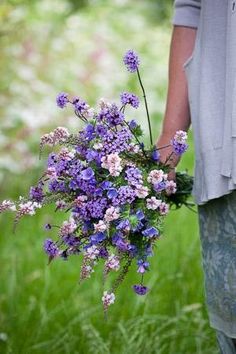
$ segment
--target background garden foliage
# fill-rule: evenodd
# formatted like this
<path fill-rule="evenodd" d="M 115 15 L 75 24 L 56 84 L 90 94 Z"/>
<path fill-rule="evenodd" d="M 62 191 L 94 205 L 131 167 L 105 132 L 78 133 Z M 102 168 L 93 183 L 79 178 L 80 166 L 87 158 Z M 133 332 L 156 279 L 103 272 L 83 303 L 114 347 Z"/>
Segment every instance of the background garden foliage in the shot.
<path fill-rule="evenodd" d="M 38 161 L 38 145 L 40 136 L 60 125 L 68 126 L 73 132 L 80 127 L 80 122 L 74 118 L 73 112 L 57 110 L 55 96 L 60 90 L 81 96 L 92 105 L 101 97 L 118 101 L 120 92 L 126 90 L 142 95 L 134 77 L 127 75 L 121 59 L 124 52 L 131 48 L 139 52 L 142 62 L 142 74 L 149 102 L 155 136 L 158 136 L 164 111 L 167 81 L 168 52 L 171 30 L 171 0 L 150 0 L 146 1 L 124 0 L 105 1 L 99 0 L 46 0 L 4 1 L 0 2 L 0 45 L 1 49 L 0 64 L 0 199 L 14 198 L 25 193 L 30 185 L 35 184 L 43 168 L 44 161 Z M 104 322 L 101 303 L 98 294 L 102 292 L 98 270 L 96 274 L 97 281 L 88 281 L 78 286 L 80 263 L 77 256 L 69 262 L 57 261 L 48 266 L 41 246 L 46 232 L 40 227 L 53 218 L 49 215 L 54 211 L 48 208 L 48 213 L 39 211 L 35 218 L 25 218 L 18 227 L 16 234 L 12 235 L 12 214 L 0 216 L 0 259 L 1 275 L 0 298 L 0 353 L 135 353 L 181 354 L 200 353 L 216 353 L 214 330 L 209 328 L 203 294 L 203 280 L 196 214 L 184 208 L 168 216 L 163 238 L 158 241 L 150 266 L 153 271 L 146 275 L 146 282 L 152 289 L 146 297 L 139 298 L 128 288 L 138 276 L 135 266 L 120 289 L 116 305 L 110 309 L 108 322 Z M 187 168 L 191 174 L 193 167 L 193 148 L 190 140 L 190 148 L 182 160 L 179 169 Z M 142 125 L 148 138 L 144 107 L 134 112 L 136 118 Z"/>

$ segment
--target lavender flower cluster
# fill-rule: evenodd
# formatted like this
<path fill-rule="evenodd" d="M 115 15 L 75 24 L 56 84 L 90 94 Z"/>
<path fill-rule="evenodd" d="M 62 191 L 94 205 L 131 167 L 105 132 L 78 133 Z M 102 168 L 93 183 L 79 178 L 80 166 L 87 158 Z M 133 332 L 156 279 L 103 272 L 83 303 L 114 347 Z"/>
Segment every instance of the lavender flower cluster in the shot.
<path fill-rule="evenodd" d="M 154 145 L 147 149 L 140 140 L 142 133 L 141 128 L 135 120 L 128 121 L 126 111 L 127 106 L 137 109 L 139 105 L 139 99 L 134 93 L 122 92 L 119 104 L 111 103 L 101 100 L 97 110 L 92 109 L 85 101 L 78 97 L 70 99 L 69 94 L 62 92 L 57 96 L 56 103 L 61 108 L 71 105 L 75 113 L 85 124 L 83 129 L 75 134 L 70 134 L 66 128 L 58 127 L 52 132 L 41 137 L 41 149 L 46 145 L 53 146 L 60 145 L 57 149 L 49 154 L 46 169 L 38 184 L 30 189 L 28 198 L 19 200 L 16 204 L 7 200 L 0 204 L 0 212 L 11 210 L 16 212 L 16 222 L 24 215 L 34 215 L 36 210 L 52 200 L 55 204 L 56 210 L 64 213 L 66 220 L 60 225 L 45 224 L 45 231 L 57 234 L 57 240 L 53 241 L 53 236 L 47 238 L 44 243 L 44 249 L 50 260 L 60 257 L 67 260 L 71 255 L 81 255 L 83 259 L 80 278 L 82 280 L 90 277 L 98 261 L 104 261 L 104 278 L 108 277 L 108 272 L 120 272 L 117 280 L 110 289 L 104 291 L 102 298 L 103 305 L 105 310 L 115 301 L 115 290 L 124 277 L 128 270 L 132 260 L 136 260 L 137 270 L 141 277 L 140 283 L 132 286 L 133 290 L 139 295 L 147 294 L 148 289 L 143 283 L 144 275 L 150 268 L 148 258 L 153 255 L 153 245 L 160 236 L 160 227 L 164 218 L 169 212 L 168 197 L 176 192 L 176 182 L 167 178 L 170 166 L 159 162 L 160 155 L 158 149 Z M 177 131 L 170 143 L 173 147 L 173 153 L 180 155 L 187 150 L 186 140 L 188 135 L 182 131 Z M 137 71 L 140 62 L 136 52 L 128 51 L 124 57 L 124 62 L 128 70 L 133 73 Z"/>

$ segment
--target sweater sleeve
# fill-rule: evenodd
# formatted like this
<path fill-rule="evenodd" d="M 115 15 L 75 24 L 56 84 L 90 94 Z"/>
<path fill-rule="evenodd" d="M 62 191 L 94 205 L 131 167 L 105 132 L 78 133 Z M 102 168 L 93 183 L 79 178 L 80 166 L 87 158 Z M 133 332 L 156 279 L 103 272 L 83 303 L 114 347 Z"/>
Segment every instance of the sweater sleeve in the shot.
<path fill-rule="evenodd" d="M 175 0 L 174 3 L 174 13 L 172 21 L 173 24 L 179 26 L 183 26 L 197 28 L 198 26 L 201 8 L 201 0 Z"/>

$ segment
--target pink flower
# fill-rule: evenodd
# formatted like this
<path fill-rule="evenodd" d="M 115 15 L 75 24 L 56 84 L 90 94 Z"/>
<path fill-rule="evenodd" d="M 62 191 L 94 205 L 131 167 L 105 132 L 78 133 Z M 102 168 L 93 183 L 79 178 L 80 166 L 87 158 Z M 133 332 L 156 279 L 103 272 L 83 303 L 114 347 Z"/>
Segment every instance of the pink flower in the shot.
<path fill-rule="evenodd" d="M 35 214 L 37 208 L 41 208 L 42 206 L 41 204 L 36 202 L 28 201 L 29 202 L 21 203 L 19 205 L 19 209 L 17 211 L 18 216 L 28 215 L 32 215 L 31 216 Z"/>
<path fill-rule="evenodd" d="M 102 157 L 101 161 L 102 163 L 102 167 L 109 170 L 111 176 L 119 176 L 121 171 L 122 171 L 121 160 L 121 159 L 118 154 L 119 153 L 112 153 L 108 155 L 103 157 Z"/>
<path fill-rule="evenodd" d="M 105 267 L 109 270 L 117 270 L 115 271 L 119 270 L 120 266 L 120 262 L 118 257 L 116 255 L 112 254 L 108 257 L 108 258 L 105 264 Z"/>
<path fill-rule="evenodd" d="M 78 207 L 82 207 L 87 200 L 88 199 L 86 195 L 81 195 L 83 196 L 78 196 L 74 201 L 74 205 Z"/>
<path fill-rule="evenodd" d="M 77 226 L 77 225 L 74 220 L 74 219 L 70 218 L 72 219 L 69 221 L 64 221 L 62 227 L 60 229 L 60 234 L 61 236 L 65 236 L 71 234 L 76 230 Z"/>
<path fill-rule="evenodd" d="M 42 136 L 41 139 L 40 145 L 42 146 L 47 145 L 52 146 L 60 142 L 62 142 L 66 140 L 69 136 L 70 135 L 67 129 L 63 127 L 57 127 L 54 131 L 49 133 Z"/>
<path fill-rule="evenodd" d="M 186 132 L 181 130 L 180 130 L 176 132 L 174 138 L 175 141 L 180 144 L 185 144 L 188 137 Z"/>
<path fill-rule="evenodd" d="M 167 180 L 166 183 L 166 188 L 165 188 L 167 195 L 169 195 L 173 194 L 177 191 L 176 184 L 173 180 Z"/>
<path fill-rule="evenodd" d="M 43 146 L 46 145 L 53 146 L 55 144 L 55 140 L 53 132 L 50 133 L 46 134 L 44 134 L 41 138 L 41 142 L 39 143 Z"/>
<path fill-rule="evenodd" d="M 156 198 L 156 197 L 152 197 L 146 200 L 147 204 L 146 202 L 147 208 L 148 209 L 156 210 L 161 204 L 162 202 L 162 200 Z"/>
<path fill-rule="evenodd" d="M 157 184 L 167 179 L 167 174 L 165 174 L 163 170 L 159 169 L 161 170 L 152 170 L 149 174 L 147 178 L 147 180 L 148 182 L 153 184 Z"/>
<path fill-rule="evenodd" d="M 66 138 L 68 138 L 70 134 L 69 133 L 67 129 L 68 128 L 62 127 L 57 127 L 53 132 L 55 141 L 58 142 L 66 140 Z"/>
<path fill-rule="evenodd" d="M 61 158 L 65 160 L 68 161 L 69 161 L 74 158 L 75 154 L 75 151 L 71 151 L 65 147 L 63 147 L 60 151 L 58 155 L 60 159 Z"/>
<path fill-rule="evenodd" d="M 94 224 L 94 231 L 97 232 L 104 232 L 107 228 L 107 226 L 104 221 L 100 220 L 99 221 L 97 224 Z"/>
<path fill-rule="evenodd" d="M 169 205 L 164 202 L 162 202 L 159 206 L 158 208 L 161 215 L 167 215 L 169 211 Z"/>
<path fill-rule="evenodd" d="M 8 210 L 12 211 L 16 211 L 16 207 L 14 203 L 9 200 L 5 200 L 1 203 L 0 204 L 0 213 L 2 213 L 4 211 Z"/>
<path fill-rule="evenodd" d="M 109 308 L 107 307 L 114 303 L 115 299 L 115 295 L 114 293 L 110 293 L 106 291 L 104 291 L 102 299 L 103 304 L 105 309 Z"/>
<path fill-rule="evenodd" d="M 116 208 L 112 206 L 111 207 L 107 209 L 105 214 L 104 219 L 106 222 L 110 222 L 119 218 L 120 217 L 119 208 Z"/>
<path fill-rule="evenodd" d="M 131 142 L 128 146 L 127 151 L 133 153 L 139 153 L 141 150 L 139 146 L 139 145 L 132 143 Z"/>
<path fill-rule="evenodd" d="M 97 257 L 99 253 L 99 248 L 98 250 L 97 246 L 93 245 L 92 246 L 87 248 L 86 251 L 86 257 L 90 259 L 91 260 L 95 260 Z"/>
<path fill-rule="evenodd" d="M 65 201 L 63 200 L 58 200 L 57 202 L 56 200 L 56 204 L 55 202 L 57 209 L 64 209 L 66 206 L 67 205 Z"/>
<path fill-rule="evenodd" d="M 51 179 L 53 179 L 57 177 L 57 175 L 56 171 L 54 167 L 48 167 L 46 171 L 46 175 Z"/>
<path fill-rule="evenodd" d="M 140 198 L 144 198 L 149 194 L 149 190 L 148 187 L 146 187 L 142 185 L 137 185 L 135 190 L 136 194 L 137 197 Z"/>

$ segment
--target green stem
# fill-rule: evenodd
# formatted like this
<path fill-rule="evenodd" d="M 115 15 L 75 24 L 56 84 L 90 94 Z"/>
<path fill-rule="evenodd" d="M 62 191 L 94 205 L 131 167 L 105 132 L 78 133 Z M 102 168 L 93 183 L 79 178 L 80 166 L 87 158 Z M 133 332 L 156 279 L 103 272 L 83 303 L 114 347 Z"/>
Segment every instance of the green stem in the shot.
<path fill-rule="evenodd" d="M 150 140 L 151 145 L 153 145 L 152 133 L 150 117 L 149 114 L 147 101 L 146 96 L 145 90 L 141 80 L 140 74 L 138 69 L 137 68 L 137 73 L 140 85 L 143 93 L 143 97 L 144 99 L 145 105 L 148 121 L 149 130 Z"/>

